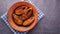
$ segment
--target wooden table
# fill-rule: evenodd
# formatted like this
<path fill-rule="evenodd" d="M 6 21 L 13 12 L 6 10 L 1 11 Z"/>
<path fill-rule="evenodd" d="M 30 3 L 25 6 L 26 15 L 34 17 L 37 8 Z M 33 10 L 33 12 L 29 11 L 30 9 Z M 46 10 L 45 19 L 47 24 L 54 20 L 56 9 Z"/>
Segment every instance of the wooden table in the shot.
<path fill-rule="evenodd" d="M 60 34 L 60 0 L 32 0 L 39 7 L 39 9 L 41 9 L 45 15 L 44 18 L 41 19 L 33 30 L 29 31 L 27 34 Z M 7 10 L 8 9 L 8 6 L 11 6 L 9 4 L 13 4 L 11 2 L 14 2 L 18 0 L 0 0 L 0 16 L 5 13 Z M 7 25 L 4 23 L 4 21 L 0 18 L 0 34 L 13 34 L 13 32 L 7 27 Z M 19 1 L 19 0 L 18 1 Z"/>

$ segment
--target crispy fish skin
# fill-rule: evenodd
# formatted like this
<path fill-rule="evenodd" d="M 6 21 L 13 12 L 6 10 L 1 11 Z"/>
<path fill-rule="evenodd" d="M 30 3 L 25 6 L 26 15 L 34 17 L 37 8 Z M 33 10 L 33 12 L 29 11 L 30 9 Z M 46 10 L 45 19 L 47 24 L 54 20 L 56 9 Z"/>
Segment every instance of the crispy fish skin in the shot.
<path fill-rule="evenodd" d="M 17 25 L 22 25 L 23 20 L 22 22 L 21 18 L 20 20 L 17 15 L 13 14 L 14 20 L 15 21 Z"/>
<path fill-rule="evenodd" d="M 34 17 L 30 17 L 30 18 L 26 20 L 23 24 L 23 26 L 27 26 L 31 24 L 34 20 Z"/>
<path fill-rule="evenodd" d="M 23 9 L 18 9 L 20 10 L 16 10 L 15 13 L 15 14 L 19 15 L 23 13 Z"/>

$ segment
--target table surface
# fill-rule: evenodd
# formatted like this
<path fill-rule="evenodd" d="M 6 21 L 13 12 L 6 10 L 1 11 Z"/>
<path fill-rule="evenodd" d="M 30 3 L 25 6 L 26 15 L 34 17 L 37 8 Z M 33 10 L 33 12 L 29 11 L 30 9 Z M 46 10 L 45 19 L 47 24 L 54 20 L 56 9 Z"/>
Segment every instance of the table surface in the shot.
<path fill-rule="evenodd" d="M 41 9 L 44 14 L 44 17 L 38 22 L 38 24 L 36 25 L 36 27 L 27 33 L 27 34 L 60 34 L 60 0 L 32 0 L 32 2 L 34 2 L 37 5 L 37 7 L 39 7 L 39 9 Z M 17 0 L 0 0 L 0 16 L 3 15 L 6 12 L 11 3 L 12 4 L 12 2 L 18 1 Z M 0 34 L 13 34 L 13 32 L 7 27 L 7 25 L 4 23 L 4 21 L 0 18 Z M 19 0 L 18 0 L 19 1 Z"/>

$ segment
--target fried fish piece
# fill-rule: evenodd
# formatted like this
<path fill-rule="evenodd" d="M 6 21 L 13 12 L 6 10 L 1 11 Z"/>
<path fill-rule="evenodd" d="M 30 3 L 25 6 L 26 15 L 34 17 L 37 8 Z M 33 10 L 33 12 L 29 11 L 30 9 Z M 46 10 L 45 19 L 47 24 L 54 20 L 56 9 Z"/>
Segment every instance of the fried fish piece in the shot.
<path fill-rule="evenodd" d="M 25 20 L 29 17 L 27 15 L 23 14 L 21 18 L 23 20 Z"/>
<path fill-rule="evenodd" d="M 17 25 L 22 25 L 23 20 L 22 22 L 21 18 L 20 20 L 17 15 L 13 14 L 14 20 Z"/>
<path fill-rule="evenodd" d="M 13 18 L 16 19 L 18 19 L 18 16 L 14 14 L 13 13 Z"/>
<path fill-rule="evenodd" d="M 23 13 L 23 9 L 17 9 L 15 12 L 15 14 L 19 15 Z"/>
<path fill-rule="evenodd" d="M 28 11 L 27 15 L 29 18 L 32 14 L 32 8 L 29 8 Z"/>
<path fill-rule="evenodd" d="M 22 25 L 23 24 L 22 20 L 18 19 L 20 20 L 13 20 L 15 21 L 17 25 Z"/>
<path fill-rule="evenodd" d="M 26 15 L 28 12 L 28 10 L 26 9 L 23 10 L 24 13 L 22 13 Z"/>
<path fill-rule="evenodd" d="M 28 8 L 28 11 L 32 10 L 32 8 Z"/>
<path fill-rule="evenodd" d="M 27 26 L 31 24 L 34 20 L 34 17 L 30 17 L 30 18 L 26 20 L 23 24 L 23 26 Z"/>
<path fill-rule="evenodd" d="M 29 11 L 27 15 L 28 17 L 32 16 L 32 11 Z"/>
<path fill-rule="evenodd" d="M 27 14 L 28 10 L 28 8 L 29 7 L 25 6 L 23 12 L 23 14 Z"/>

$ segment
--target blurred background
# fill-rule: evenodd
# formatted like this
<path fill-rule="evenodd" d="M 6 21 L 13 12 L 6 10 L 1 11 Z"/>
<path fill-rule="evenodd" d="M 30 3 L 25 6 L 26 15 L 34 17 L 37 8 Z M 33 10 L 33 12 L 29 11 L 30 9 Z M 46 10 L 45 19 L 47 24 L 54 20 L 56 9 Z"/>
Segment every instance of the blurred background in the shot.
<path fill-rule="evenodd" d="M 40 8 L 44 14 L 44 16 L 38 23 L 35 28 L 28 32 L 27 34 L 60 34 L 60 0 L 31 0 L 38 8 L 39 6 L 39 10 Z M 2 16 L 6 11 L 7 13 L 7 11 L 12 4 L 21 0 L 0 0 L 0 16 Z M 13 34 L 13 33 L 4 22 L 0 17 L 0 34 Z"/>

